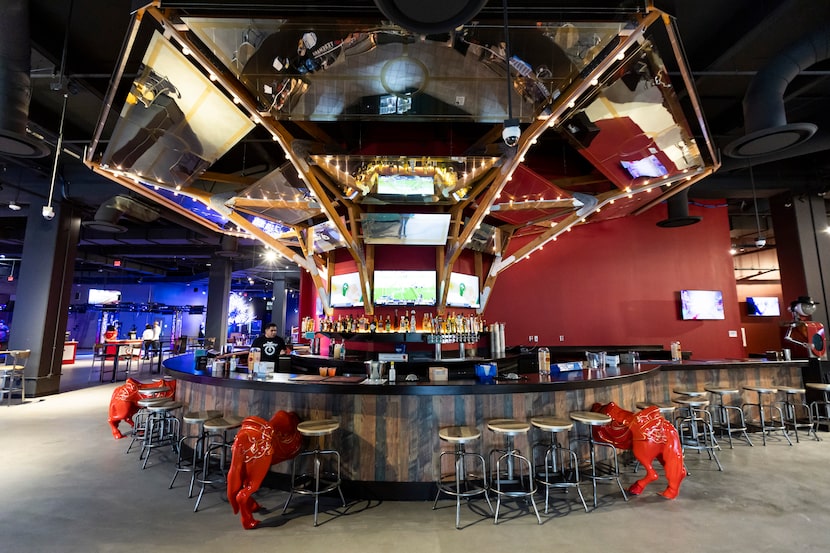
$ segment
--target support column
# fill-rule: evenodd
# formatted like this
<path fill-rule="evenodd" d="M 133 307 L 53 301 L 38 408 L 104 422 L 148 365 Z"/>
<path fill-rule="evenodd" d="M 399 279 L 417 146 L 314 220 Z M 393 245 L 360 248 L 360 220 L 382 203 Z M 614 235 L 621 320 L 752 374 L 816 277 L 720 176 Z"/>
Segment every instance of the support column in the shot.
<path fill-rule="evenodd" d="M 32 205 L 27 220 L 19 277 L 15 298 L 15 307 L 8 349 L 30 349 L 31 353 L 25 371 L 27 396 L 40 396 L 59 393 L 59 386 L 68 310 L 71 300 L 71 291 L 81 219 L 70 206 L 54 204 L 55 218 L 50 221 L 45 220 L 38 211 L 40 206 Z"/>
<path fill-rule="evenodd" d="M 783 194 L 771 198 L 770 204 L 781 276 L 783 299 L 787 307 L 797 297 L 807 295 L 820 303 L 811 319 L 822 323 L 827 330 L 830 320 L 830 255 L 830 234 L 825 231 L 828 227 L 827 208 L 825 198 L 812 194 L 794 197 L 789 194 Z"/>
<path fill-rule="evenodd" d="M 272 298 L 273 296 L 271 315 L 271 321 L 277 325 L 277 334 L 282 337 L 286 337 L 286 292 L 287 294 L 285 279 L 284 275 L 277 275 L 274 279 L 272 289 Z"/>
<path fill-rule="evenodd" d="M 217 351 L 223 351 L 226 343 L 227 337 L 229 306 L 229 297 L 231 289 L 232 260 L 226 257 L 213 256 L 211 260 L 211 266 L 209 274 L 207 301 L 207 311 L 205 329 L 205 337 L 215 337 L 215 347 Z"/>

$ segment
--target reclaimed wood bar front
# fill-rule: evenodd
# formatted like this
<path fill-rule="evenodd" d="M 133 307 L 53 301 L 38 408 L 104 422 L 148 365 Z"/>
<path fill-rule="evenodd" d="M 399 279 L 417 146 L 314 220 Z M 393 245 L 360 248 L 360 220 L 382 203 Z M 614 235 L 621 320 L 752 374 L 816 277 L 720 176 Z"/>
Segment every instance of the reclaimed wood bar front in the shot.
<path fill-rule="evenodd" d="M 566 416 L 569 411 L 589 409 L 594 402 L 614 402 L 630 410 L 638 400 L 670 401 L 672 389 L 682 387 L 765 385 L 801 385 L 801 362 L 725 362 L 622 365 L 602 371 L 575 371 L 544 377 L 534 374 L 520 375 L 520 380 L 499 380 L 489 385 L 470 380 L 441 382 L 403 382 L 375 385 L 358 382 L 343 382 L 344 377 L 321 380 L 308 380 L 311 375 L 269 374 L 267 379 L 249 380 L 247 373 L 224 378 L 195 374 L 193 356 L 187 354 L 165 361 L 166 373 L 178 379 L 177 398 L 192 410 L 215 409 L 241 416 L 256 415 L 267 419 L 279 409 L 294 411 L 304 420 L 334 417 L 342 423 L 332 443 L 341 452 L 344 478 L 354 482 L 396 485 L 402 490 L 408 485 L 424 488 L 436 480 L 436 461 L 440 448 L 437 428 L 448 425 L 472 425 L 482 430 L 482 439 L 477 445 L 484 455 L 500 444 L 498 439 L 485 430 L 486 421 L 495 418 L 527 418 L 538 415 Z M 529 447 L 521 438 L 516 445 L 523 450 Z M 288 472 L 288 465 L 275 467 L 278 472 Z"/>

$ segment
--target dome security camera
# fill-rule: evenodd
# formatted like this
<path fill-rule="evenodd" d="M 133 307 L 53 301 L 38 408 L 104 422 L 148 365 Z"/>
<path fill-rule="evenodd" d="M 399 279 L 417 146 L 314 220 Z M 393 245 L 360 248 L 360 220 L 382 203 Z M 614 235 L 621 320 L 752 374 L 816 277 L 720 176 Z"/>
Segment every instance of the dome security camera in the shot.
<path fill-rule="evenodd" d="M 55 213 L 53 207 L 48 205 L 42 207 L 42 215 L 45 220 L 51 220 L 55 217 Z"/>
<path fill-rule="evenodd" d="M 759 248 L 763 248 L 766 244 L 766 240 L 764 237 L 760 236 L 756 238 L 755 242 L 755 246 Z"/>
<path fill-rule="evenodd" d="M 509 119 L 504 121 L 504 128 L 502 134 L 503 140 L 508 147 L 516 147 L 521 135 L 521 130 L 517 119 Z"/>

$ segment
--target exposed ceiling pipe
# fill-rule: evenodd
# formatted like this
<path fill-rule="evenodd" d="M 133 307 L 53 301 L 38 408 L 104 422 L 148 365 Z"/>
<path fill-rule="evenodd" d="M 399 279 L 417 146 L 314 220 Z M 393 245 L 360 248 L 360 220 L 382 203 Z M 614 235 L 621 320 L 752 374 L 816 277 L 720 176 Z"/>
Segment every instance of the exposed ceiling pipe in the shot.
<path fill-rule="evenodd" d="M 689 189 L 686 188 L 672 196 L 667 200 L 668 218 L 657 222 L 656 225 L 664 228 L 673 228 L 692 225 L 699 222 L 702 218 L 698 216 L 690 216 L 688 206 L 688 195 Z"/>
<path fill-rule="evenodd" d="M 31 90 L 30 75 L 30 66 L 31 52 L 29 26 L 29 7 L 28 0 L 22 0 L 17 2 L 4 2 L 0 22 L 0 65 L 0 152 L 12 156 L 33 158 L 45 156 L 50 152 L 44 143 L 26 134 Z"/>
<path fill-rule="evenodd" d="M 128 228 L 118 223 L 122 216 L 127 215 L 144 223 L 155 221 L 160 216 L 158 211 L 127 196 L 119 195 L 111 198 L 100 205 L 92 221 L 83 221 L 83 227 L 104 232 L 125 232 Z"/>
<path fill-rule="evenodd" d="M 723 152 L 729 156 L 739 158 L 749 158 L 768 154 L 791 148 L 809 140 L 817 130 L 817 125 L 807 122 L 787 123 L 784 101 L 784 93 L 794 78 L 813 65 L 830 57 L 830 29 L 822 27 L 794 44 L 776 56 L 763 68 L 757 74 L 748 87 L 743 103 L 745 135 L 726 146 Z"/>

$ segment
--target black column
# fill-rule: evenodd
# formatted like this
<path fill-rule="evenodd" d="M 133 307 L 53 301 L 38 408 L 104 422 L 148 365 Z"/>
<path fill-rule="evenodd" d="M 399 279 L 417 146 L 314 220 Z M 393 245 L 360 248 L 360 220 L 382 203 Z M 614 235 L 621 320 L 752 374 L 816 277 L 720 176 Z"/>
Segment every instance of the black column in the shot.
<path fill-rule="evenodd" d="M 209 276 L 205 333 L 206 338 L 215 338 L 215 350 L 223 351 L 227 338 L 229 296 L 231 289 L 232 260 L 226 257 L 212 256 Z"/>
<path fill-rule="evenodd" d="M 74 276 L 74 265 L 80 232 L 80 218 L 70 207 L 55 204 L 55 219 L 47 220 L 38 213 L 40 206 L 32 205 L 28 216 L 18 283 L 16 292 L 14 316 L 9 345 L 9 349 L 30 349 L 31 353 L 26 368 L 26 394 L 34 396 L 53 394 L 59 392 L 59 385 L 68 309 L 71 299 L 71 289 Z"/>

